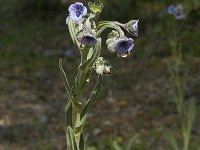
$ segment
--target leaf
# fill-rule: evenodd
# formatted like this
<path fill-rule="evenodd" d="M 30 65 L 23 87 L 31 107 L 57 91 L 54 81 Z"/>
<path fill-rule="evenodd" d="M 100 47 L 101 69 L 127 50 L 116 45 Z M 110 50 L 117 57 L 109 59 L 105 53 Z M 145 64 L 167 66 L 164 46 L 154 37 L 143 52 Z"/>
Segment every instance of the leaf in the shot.
<path fill-rule="evenodd" d="M 75 82 L 76 92 L 79 86 L 78 84 L 79 84 L 80 73 L 79 69 L 78 72 L 75 78 Z"/>
<path fill-rule="evenodd" d="M 103 8 L 103 4 L 99 1 L 101 0 L 95 0 L 95 2 L 94 3 L 90 2 L 89 1 L 88 5 L 90 9 L 94 14 L 98 14 L 101 13 L 101 12 Z"/>
<path fill-rule="evenodd" d="M 119 144 L 115 141 L 114 140 L 113 145 L 114 150 L 122 150 L 122 149 Z"/>
<path fill-rule="evenodd" d="M 80 141 L 79 145 L 79 149 L 81 150 L 85 150 L 85 143 L 83 133 L 81 133 Z"/>
<path fill-rule="evenodd" d="M 81 133 L 83 129 L 84 122 L 85 121 L 81 120 L 76 124 L 74 131 L 76 135 Z"/>
<path fill-rule="evenodd" d="M 82 112 L 81 110 L 81 115 L 80 115 L 83 120 L 85 119 L 87 114 L 91 109 L 93 105 L 94 105 L 99 94 L 102 86 L 102 82 L 103 76 L 99 75 L 97 81 L 97 82 L 87 102 L 83 108 Z"/>
<path fill-rule="evenodd" d="M 192 129 L 193 124 L 195 119 L 196 112 L 196 108 L 195 101 L 193 100 L 191 100 L 189 104 L 188 113 L 188 133 L 189 135 Z"/>
<path fill-rule="evenodd" d="M 87 57 L 89 52 L 94 49 L 90 47 L 82 47 L 80 48 L 79 48 L 81 55 L 81 63 L 85 63 L 83 62 L 87 61 Z"/>
<path fill-rule="evenodd" d="M 81 103 L 76 101 L 73 96 L 71 92 L 71 91 L 68 80 L 67 79 L 65 71 L 63 69 L 62 64 L 62 60 L 60 57 L 59 62 L 59 67 L 61 75 L 63 79 L 64 83 L 67 93 L 67 94 L 69 98 L 71 102 L 72 100 L 73 107 L 79 108 L 82 104 Z"/>
<path fill-rule="evenodd" d="M 75 139 L 74 133 L 73 129 L 69 126 L 67 128 L 67 150 L 79 150 L 77 147 L 77 145 Z"/>
<path fill-rule="evenodd" d="M 64 83 L 67 93 L 67 94 L 71 100 L 72 99 L 73 99 L 71 91 L 68 80 L 66 76 L 66 74 L 63 69 L 62 64 L 62 60 L 60 57 L 59 62 L 59 67 L 61 75 L 63 79 Z"/>
<path fill-rule="evenodd" d="M 138 134 L 135 134 L 128 142 L 126 149 L 127 150 L 132 150 L 133 148 L 133 144 L 134 140 L 138 137 Z"/>
<path fill-rule="evenodd" d="M 174 138 L 167 128 L 163 128 L 163 132 L 166 139 L 169 144 L 172 148 L 172 150 L 178 150 L 178 145 Z"/>
<path fill-rule="evenodd" d="M 73 121 L 72 117 L 72 113 L 73 109 L 72 110 L 72 105 L 71 101 L 67 103 L 69 104 L 66 105 L 65 114 L 65 126 L 67 127 L 68 126 L 72 127 L 72 121 Z"/>

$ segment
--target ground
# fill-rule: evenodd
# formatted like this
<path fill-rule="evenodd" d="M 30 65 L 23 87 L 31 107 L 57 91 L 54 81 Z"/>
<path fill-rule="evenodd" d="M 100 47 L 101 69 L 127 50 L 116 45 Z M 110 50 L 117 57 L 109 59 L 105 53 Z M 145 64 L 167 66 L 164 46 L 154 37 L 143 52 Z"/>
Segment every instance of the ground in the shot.
<path fill-rule="evenodd" d="M 177 139 L 180 139 L 178 117 L 171 90 L 172 85 L 169 72 L 167 68 L 168 64 L 173 62 L 170 58 L 162 58 L 134 59 L 133 55 L 127 60 L 120 61 L 115 57 L 112 63 L 114 67 L 113 75 L 104 77 L 104 86 L 96 104 L 89 115 L 87 120 L 85 132 L 90 146 L 99 146 L 99 144 L 109 144 L 109 140 L 116 140 L 121 144 L 125 143 L 130 137 L 135 136 L 134 145 L 139 150 L 145 150 L 147 147 L 151 149 L 166 150 L 167 145 L 162 133 L 162 126 L 168 127 L 173 132 Z M 64 111 L 67 98 L 63 83 L 60 76 L 57 65 L 58 55 L 54 58 L 47 56 L 42 56 L 47 62 L 50 61 L 52 65 L 37 65 L 37 62 L 34 63 L 35 69 L 31 70 L 20 63 L 10 64 L 10 68 L 6 68 L 0 75 L 0 142 L 0 150 L 26 150 L 30 149 L 37 150 L 62 150 L 66 148 L 66 144 L 64 128 Z M 200 106 L 199 100 L 200 98 L 199 88 L 200 78 L 200 58 L 189 58 L 184 61 L 188 71 L 185 89 L 185 103 L 194 97 L 199 111 Z M 74 74 L 77 61 L 64 58 L 65 69 L 72 84 Z M 198 144 L 200 133 L 199 126 L 200 120 L 197 116 L 194 127 L 192 145 Z M 89 94 L 89 87 L 83 99 L 86 99 Z M 92 79 L 92 83 L 96 79 Z"/>

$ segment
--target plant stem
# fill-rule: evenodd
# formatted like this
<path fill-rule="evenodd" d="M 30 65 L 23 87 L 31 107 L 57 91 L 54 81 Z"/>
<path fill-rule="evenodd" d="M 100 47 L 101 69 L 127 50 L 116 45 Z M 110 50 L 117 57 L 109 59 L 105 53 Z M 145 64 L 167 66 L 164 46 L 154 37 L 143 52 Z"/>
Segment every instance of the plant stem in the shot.
<path fill-rule="evenodd" d="M 188 135 L 185 131 L 183 134 L 183 150 L 188 150 L 189 146 L 190 135 Z"/>

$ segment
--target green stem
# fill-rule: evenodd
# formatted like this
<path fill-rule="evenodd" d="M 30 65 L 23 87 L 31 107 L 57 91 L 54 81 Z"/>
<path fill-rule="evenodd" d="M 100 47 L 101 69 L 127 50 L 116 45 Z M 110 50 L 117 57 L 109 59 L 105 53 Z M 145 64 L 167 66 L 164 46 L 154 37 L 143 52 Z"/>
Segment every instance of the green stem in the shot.
<path fill-rule="evenodd" d="M 177 96 L 176 100 L 177 104 L 177 107 L 180 119 L 182 131 L 183 139 L 183 150 L 188 150 L 189 146 L 190 137 L 190 133 L 188 133 L 188 129 L 187 120 L 184 104 L 183 99 L 183 86 L 181 82 L 180 75 L 180 61 L 181 60 L 177 60 L 177 58 L 175 59 L 178 61 L 176 62 L 175 75 L 175 82 L 177 94 L 176 96 Z M 174 53 L 176 54 L 176 57 L 178 56 L 181 54 Z M 180 59 L 179 57 L 178 59 L 179 59 Z"/>
<path fill-rule="evenodd" d="M 78 86 L 77 89 L 77 94 L 78 100 L 81 100 L 82 95 L 84 87 L 85 81 L 86 83 L 87 75 L 88 73 L 84 71 L 80 71 L 79 80 Z"/>
<path fill-rule="evenodd" d="M 82 131 L 81 129 L 81 132 L 77 130 L 78 125 L 79 127 L 80 121 L 80 111 L 76 111 L 74 117 L 75 121 L 74 124 L 74 128 L 75 138 L 78 148 L 79 146 L 80 139 Z"/>
<path fill-rule="evenodd" d="M 188 150 L 189 146 L 189 143 L 190 137 L 185 131 L 183 134 L 183 150 Z"/>
<path fill-rule="evenodd" d="M 112 28 L 118 31 L 121 37 L 125 36 L 124 35 L 124 32 L 122 30 L 118 25 L 113 23 L 114 22 L 108 21 L 101 21 L 103 22 L 99 22 L 97 25 L 97 29 L 98 27 L 99 29 L 97 32 L 96 36 L 99 37 L 104 30 L 108 28 Z"/>

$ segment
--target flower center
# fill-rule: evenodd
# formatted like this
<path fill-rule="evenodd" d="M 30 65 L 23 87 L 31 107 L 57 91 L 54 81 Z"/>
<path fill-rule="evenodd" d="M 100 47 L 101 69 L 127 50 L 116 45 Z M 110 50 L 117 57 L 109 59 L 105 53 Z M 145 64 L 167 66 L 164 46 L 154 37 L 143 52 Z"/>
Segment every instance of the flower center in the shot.
<path fill-rule="evenodd" d="M 90 36 L 84 36 L 80 38 L 79 41 L 83 44 L 88 46 L 92 46 L 96 43 L 96 39 L 94 37 Z"/>
<path fill-rule="evenodd" d="M 127 51 L 130 47 L 131 45 L 132 44 L 127 41 L 123 41 L 122 43 L 121 41 L 120 48 L 121 53 L 123 51 Z"/>
<path fill-rule="evenodd" d="M 83 13 L 83 6 L 81 5 L 76 5 L 76 16 L 78 17 L 82 15 Z"/>
<path fill-rule="evenodd" d="M 122 40 L 124 41 L 117 42 L 119 43 L 115 46 L 115 50 L 119 53 L 127 53 L 125 52 L 130 51 L 131 46 L 133 45 L 132 41 Z"/>

